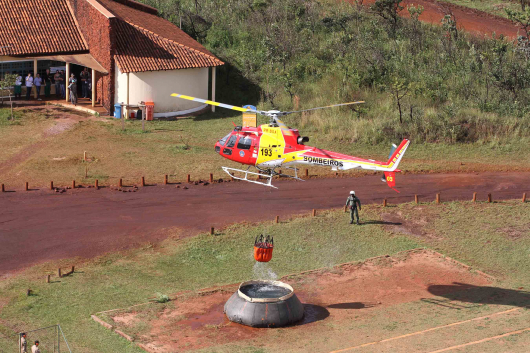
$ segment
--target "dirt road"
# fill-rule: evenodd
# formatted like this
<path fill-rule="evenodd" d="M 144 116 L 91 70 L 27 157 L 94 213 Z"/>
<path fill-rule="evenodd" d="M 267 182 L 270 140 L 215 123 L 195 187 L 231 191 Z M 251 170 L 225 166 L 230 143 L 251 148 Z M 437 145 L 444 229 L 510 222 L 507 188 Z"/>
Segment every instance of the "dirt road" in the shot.
<path fill-rule="evenodd" d="M 482 174 L 463 174 L 399 175 L 397 179 L 400 195 L 389 189 L 376 175 L 357 178 L 313 179 L 302 182 L 288 180 L 276 182 L 277 190 L 242 182 L 236 182 L 208 185 L 190 185 L 188 189 L 178 188 L 174 185 L 163 185 L 140 188 L 138 192 L 120 192 L 107 188 L 99 189 L 77 189 L 58 194 L 46 189 L 0 193 L 0 275 L 44 261 L 78 256 L 91 257 L 111 251 L 133 247 L 149 241 L 155 242 L 166 238 L 172 229 L 179 228 L 186 230 L 186 235 L 193 235 L 200 231 L 206 231 L 212 226 L 218 229 L 233 223 L 245 221 L 253 222 L 274 219 L 277 214 L 284 218 L 289 215 L 309 212 L 313 209 L 341 208 L 350 190 L 354 189 L 364 204 L 381 203 L 385 197 L 389 203 L 410 202 L 417 193 L 422 201 L 433 201 L 436 193 L 441 192 L 442 201 L 470 199 L 475 191 L 479 193 L 479 200 L 485 200 L 488 193 L 492 193 L 495 200 L 520 198 L 523 192 L 530 192 L 530 173 L 486 173 Z"/>
<path fill-rule="evenodd" d="M 518 30 L 517 26 L 507 19 L 489 14 L 481 11 L 441 1 L 425 0 L 405 0 L 400 4 L 405 8 L 400 12 L 400 16 L 409 18 L 410 16 L 406 7 L 412 5 L 416 6 L 420 5 L 423 6 L 424 10 L 419 19 L 424 22 L 441 25 L 441 19 L 447 14 L 453 14 L 457 22 L 457 28 L 471 32 L 478 35 L 485 35 L 489 37 L 495 32 L 497 36 L 502 35 L 512 39 L 516 39 L 518 34 Z M 365 0 L 363 4 L 368 5 L 375 3 L 375 0 Z M 352 4 L 355 0 L 347 0 Z"/>

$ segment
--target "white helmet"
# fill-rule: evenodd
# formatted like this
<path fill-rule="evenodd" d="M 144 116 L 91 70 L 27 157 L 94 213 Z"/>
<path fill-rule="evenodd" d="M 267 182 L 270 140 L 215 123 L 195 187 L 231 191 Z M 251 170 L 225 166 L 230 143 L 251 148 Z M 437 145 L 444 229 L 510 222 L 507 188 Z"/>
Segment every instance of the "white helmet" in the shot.
<path fill-rule="evenodd" d="M 355 191 L 350 191 L 350 195 L 355 195 Z"/>

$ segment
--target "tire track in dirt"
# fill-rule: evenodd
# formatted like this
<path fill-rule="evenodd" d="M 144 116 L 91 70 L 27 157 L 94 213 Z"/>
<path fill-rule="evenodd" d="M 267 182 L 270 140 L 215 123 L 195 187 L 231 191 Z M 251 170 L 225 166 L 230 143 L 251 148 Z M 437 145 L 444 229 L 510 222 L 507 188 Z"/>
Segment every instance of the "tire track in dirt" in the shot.
<path fill-rule="evenodd" d="M 49 138 L 55 136 L 72 129 L 75 125 L 81 121 L 98 119 L 87 114 L 76 112 L 70 112 L 62 108 L 38 107 L 34 107 L 30 110 L 44 112 L 48 116 L 52 114 L 55 124 L 43 131 L 40 137 L 41 141 L 37 142 L 25 147 L 17 153 L 9 158 L 5 161 L 0 163 L 0 176 L 8 172 L 15 167 L 27 160 L 37 152 L 46 146 Z"/>

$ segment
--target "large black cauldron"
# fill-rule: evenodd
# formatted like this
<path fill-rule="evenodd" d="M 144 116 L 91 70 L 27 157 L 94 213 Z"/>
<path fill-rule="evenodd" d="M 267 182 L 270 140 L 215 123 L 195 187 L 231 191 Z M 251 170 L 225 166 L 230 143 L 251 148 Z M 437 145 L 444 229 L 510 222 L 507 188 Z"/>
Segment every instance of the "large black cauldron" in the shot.
<path fill-rule="evenodd" d="M 298 321 L 303 318 L 304 313 L 304 309 L 302 304 L 295 294 L 293 288 L 289 285 L 285 283 L 277 281 L 249 281 L 241 283 L 239 287 L 238 291 L 234 293 L 226 303 L 224 307 L 224 311 L 230 321 L 253 327 L 281 327 Z"/>

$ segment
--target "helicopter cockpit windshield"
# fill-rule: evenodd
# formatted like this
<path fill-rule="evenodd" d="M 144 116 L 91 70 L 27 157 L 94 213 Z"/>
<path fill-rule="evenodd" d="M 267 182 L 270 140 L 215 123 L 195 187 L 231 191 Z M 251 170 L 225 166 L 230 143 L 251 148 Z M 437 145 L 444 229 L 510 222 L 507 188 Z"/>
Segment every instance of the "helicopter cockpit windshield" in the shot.
<path fill-rule="evenodd" d="M 251 148 L 252 143 L 252 139 L 250 137 L 246 136 L 241 136 L 238 142 L 237 147 L 239 149 L 243 149 L 247 150 Z"/>
<path fill-rule="evenodd" d="M 219 139 L 219 144 L 222 146 L 224 146 L 225 143 L 228 138 L 230 137 L 231 133 L 228 134 L 220 140 Z"/>

